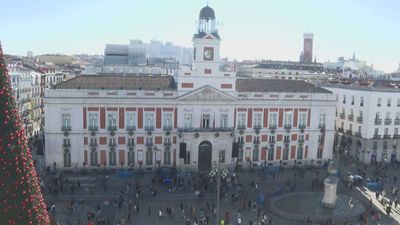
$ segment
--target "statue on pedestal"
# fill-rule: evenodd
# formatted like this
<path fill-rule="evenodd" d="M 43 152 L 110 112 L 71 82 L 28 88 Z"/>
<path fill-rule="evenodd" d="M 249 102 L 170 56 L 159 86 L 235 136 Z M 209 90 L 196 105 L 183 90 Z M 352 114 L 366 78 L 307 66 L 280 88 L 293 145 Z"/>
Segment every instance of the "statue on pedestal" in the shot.
<path fill-rule="evenodd" d="M 321 202 L 321 205 L 326 208 L 334 208 L 336 204 L 337 198 L 337 184 L 339 180 L 337 177 L 337 168 L 336 168 L 333 160 L 331 160 L 327 170 L 329 175 L 325 180 L 324 183 L 325 189 L 323 198 Z"/>

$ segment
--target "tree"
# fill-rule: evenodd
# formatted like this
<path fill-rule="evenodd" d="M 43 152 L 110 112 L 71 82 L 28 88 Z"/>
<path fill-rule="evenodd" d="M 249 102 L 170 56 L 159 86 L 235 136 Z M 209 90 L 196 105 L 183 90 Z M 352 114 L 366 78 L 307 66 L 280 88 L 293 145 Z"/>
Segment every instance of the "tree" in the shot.
<path fill-rule="evenodd" d="M 28 147 L 27 140 L 24 129 L 22 127 L 21 119 L 17 109 L 11 89 L 10 78 L 7 71 L 3 55 L 1 44 L 0 45 L 0 224 L 30 225 L 46 225 L 50 224 L 49 218 L 39 184 L 39 180 L 34 166 L 30 150 Z"/>

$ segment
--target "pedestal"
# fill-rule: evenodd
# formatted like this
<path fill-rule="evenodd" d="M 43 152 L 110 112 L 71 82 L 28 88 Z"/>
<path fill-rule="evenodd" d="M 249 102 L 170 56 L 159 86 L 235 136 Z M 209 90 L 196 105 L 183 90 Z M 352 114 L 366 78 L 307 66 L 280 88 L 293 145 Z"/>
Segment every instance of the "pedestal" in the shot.
<path fill-rule="evenodd" d="M 322 201 L 321 200 L 321 205 L 326 208 L 334 208 L 336 204 L 337 198 L 337 193 L 336 195 L 337 188 L 338 178 L 333 176 L 329 176 L 329 177 L 325 179 L 324 183 L 325 187 L 324 195 Z"/>

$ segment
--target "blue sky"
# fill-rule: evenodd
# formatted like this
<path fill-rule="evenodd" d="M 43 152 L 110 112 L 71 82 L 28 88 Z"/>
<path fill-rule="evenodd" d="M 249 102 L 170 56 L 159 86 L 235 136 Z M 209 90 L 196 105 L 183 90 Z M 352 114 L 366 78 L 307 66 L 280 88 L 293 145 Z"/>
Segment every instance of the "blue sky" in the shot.
<path fill-rule="evenodd" d="M 297 60 L 302 47 L 302 34 L 308 29 L 314 33 L 314 54 L 318 61 L 335 61 L 338 56 L 351 57 L 354 49 L 358 58 L 366 60 L 368 64 L 374 64 L 374 68 L 390 72 L 397 69 L 400 61 L 400 1 L 396 0 L 379 1 L 369 0 L 337 0 L 333 1 L 317 0 L 251 0 L 245 1 L 223 0 L 209 0 L 208 4 L 215 9 L 217 20 L 222 24 L 219 29 L 222 40 L 221 45 L 221 55 L 233 59 L 254 59 Z M 43 0 L 1 0 L 0 37 L 5 53 L 23 55 L 30 49 L 34 54 L 53 53 L 71 54 L 76 53 L 102 54 L 106 43 L 128 44 L 130 39 L 170 41 L 183 46 L 191 46 L 191 39 L 195 29 L 195 25 L 200 9 L 208 3 L 204 0 L 72 0 L 65 1 Z"/>

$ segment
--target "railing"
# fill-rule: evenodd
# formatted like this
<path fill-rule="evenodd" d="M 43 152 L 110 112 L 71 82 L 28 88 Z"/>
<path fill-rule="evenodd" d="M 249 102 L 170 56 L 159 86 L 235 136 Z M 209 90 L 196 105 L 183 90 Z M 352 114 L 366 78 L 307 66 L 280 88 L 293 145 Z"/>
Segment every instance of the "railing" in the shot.
<path fill-rule="evenodd" d="M 252 128 L 257 130 L 258 128 L 258 130 L 262 128 L 263 127 L 259 124 L 257 124 L 253 126 L 254 127 Z"/>
<path fill-rule="evenodd" d="M 382 125 L 382 119 L 378 118 L 376 118 L 375 121 L 375 125 Z"/>
<path fill-rule="evenodd" d="M 71 131 L 71 126 L 62 126 L 61 129 L 63 131 Z"/>
<path fill-rule="evenodd" d="M 93 142 L 92 142 L 88 144 L 90 145 L 88 146 L 93 147 L 97 147 L 98 146 L 96 141 L 95 143 Z"/>
<path fill-rule="evenodd" d="M 164 132 L 165 131 L 169 131 L 172 130 L 172 125 L 166 125 L 164 126 L 163 127 Z"/>
<path fill-rule="evenodd" d="M 383 134 L 383 139 L 391 139 L 391 135 L 389 135 L 385 134 L 384 136 Z"/>
<path fill-rule="evenodd" d="M 299 139 L 298 142 L 300 143 L 304 143 L 305 140 L 303 139 Z"/>
<path fill-rule="evenodd" d="M 131 131 L 135 131 L 136 130 L 136 126 L 126 126 L 126 130 Z"/>
<path fill-rule="evenodd" d="M 63 146 L 64 148 L 71 147 L 71 144 L 69 143 L 63 143 Z"/>
<path fill-rule="evenodd" d="M 272 139 L 271 141 L 271 138 L 268 142 L 273 144 L 274 143 L 276 142 L 275 139 Z"/>
<path fill-rule="evenodd" d="M 363 117 L 362 116 L 358 116 L 357 118 L 357 122 L 360 123 L 364 122 L 363 121 Z"/>
<path fill-rule="evenodd" d="M 345 119 L 345 113 L 340 113 L 340 117 L 341 119 Z"/>
<path fill-rule="evenodd" d="M 146 126 L 144 127 L 145 131 L 153 131 L 154 130 L 154 126 Z"/>
<path fill-rule="evenodd" d="M 116 142 L 111 142 L 107 145 L 110 147 L 115 147 L 116 146 Z"/>
<path fill-rule="evenodd" d="M 269 125 L 269 129 L 273 130 L 271 129 L 277 129 L 277 125 Z"/>
<path fill-rule="evenodd" d="M 147 147 L 152 147 L 154 145 L 153 142 L 146 142 L 145 145 Z"/>
<path fill-rule="evenodd" d="M 375 134 L 374 133 L 373 139 L 381 139 L 381 135 Z"/>
<path fill-rule="evenodd" d="M 286 140 L 285 138 L 283 142 L 286 143 L 290 143 L 290 138 L 286 138 Z"/>
<path fill-rule="evenodd" d="M 318 127 L 323 130 L 325 130 L 326 126 L 325 124 L 319 124 L 319 126 Z"/>
<path fill-rule="evenodd" d="M 338 128 L 338 132 L 344 133 L 342 132 L 344 132 L 344 129 L 342 128 Z"/>
<path fill-rule="evenodd" d="M 355 136 L 357 137 L 361 137 L 361 132 L 355 132 Z"/>
<path fill-rule="evenodd" d="M 246 129 L 246 126 L 244 125 L 238 125 L 237 128 L 238 130 L 242 130 Z"/>
<path fill-rule="evenodd" d="M 110 131 L 116 131 L 117 130 L 117 126 L 115 125 L 111 125 L 107 127 L 107 130 Z"/>
<path fill-rule="evenodd" d="M 352 130 L 346 130 L 346 134 L 352 135 Z"/>
<path fill-rule="evenodd" d="M 288 124 L 286 124 L 285 126 L 284 124 L 284 129 L 287 129 L 288 130 L 292 128 L 292 125 Z"/>
<path fill-rule="evenodd" d="M 164 142 L 164 146 L 171 146 L 173 144 L 170 142 Z"/>
<path fill-rule="evenodd" d="M 385 121 L 385 125 L 390 125 L 392 123 L 392 119 L 388 118 L 386 118 Z"/>
<path fill-rule="evenodd" d="M 348 117 L 349 122 L 350 121 L 354 121 L 354 115 L 353 114 L 349 114 Z"/>
<path fill-rule="evenodd" d="M 259 140 L 255 140 L 254 139 L 253 144 L 260 144 L 260 141 Z"/>
<path fill-rule="evenodd" d="M 325 138 L 323 137 L 319 138 L 318 137 L 318 141 L 320 144 L 324 143 Z"/>
<path fill-rule="evenodd" d="M 90 131 L 97 131 L 98 130 L 98 126 L 89 126 L 88 129 Z"/>
<path fill-rule="evenodd" d="M 400 134 L 395 134 L 394 136 L 393 134 L 393 139 L 400 139 Z"/>
<path fill-rule="evenodd" d="M 135 146 L 135 143 L 133 142 L 129 142 L 128 141 L 127 146 L 131 146 L 131 147 Z"/>
<path fill-rule="evenodd" d="M 396 125 L 400 125 L 400 118 L 396 118 L 394 121 L 395 126 Z"/>
<path fill-rule="evenodd" d="M 178 132 L 233 132 L 234 130 L 235 129 L 231 127 L 227 127 L 225 128 L 178 128 Z"/>
<path fill-rule="evenodd" d="M 304 124 L 299 124 L 298 127 L 300 129 L 305 129 L 306 127 L 306 125 Z"/>

